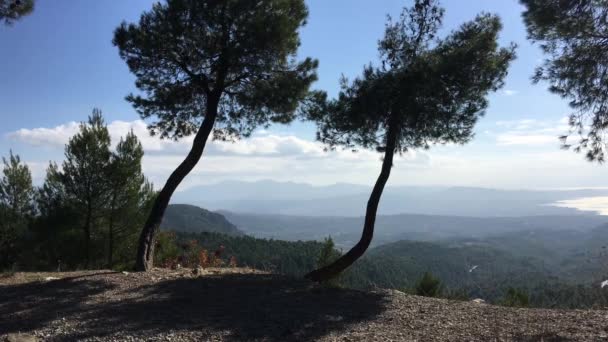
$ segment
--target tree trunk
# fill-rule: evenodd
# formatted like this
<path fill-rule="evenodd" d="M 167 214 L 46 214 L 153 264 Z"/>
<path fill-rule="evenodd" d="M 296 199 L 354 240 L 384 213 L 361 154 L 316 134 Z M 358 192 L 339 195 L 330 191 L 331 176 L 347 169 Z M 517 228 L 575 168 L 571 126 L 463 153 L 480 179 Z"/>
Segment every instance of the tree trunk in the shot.
<path fill-rule="evenodd" d="M 345 254 L 331 264 L 313 271 L 305 275 L 305 278 L 318 282 L 326 281 L 337 276 L 362 256 L 369 246 L 373 237 L 374 229 L 378 206 L 385 186 L 389 178 L 393 162 L 393 159 L 398 133 L 394 124 L 388 129 L 386 148 L 381 170 L 374 187 L 370 195 L 367 205 L 364 226 L 360 241 Z"/>
<path fill-rule="evenodd" d="M 111 269 L 112 269 L 113 265 L 113 225 L 111 221 L 110 223 L 109 230 L 109 234 L 108 257 L 108 268 Z"/>
<path fill-rule="evenodd" d="M 87 269 L 89 268 L 90 256 L 90 231 L 92 215 L 92 208 L 89 200 L 89 203 L 87 207 L 87 211 L 85 221 L 84 231 L 85 237 L 84 245 L 85 251 L 85 261 L 84 268 Z"/>
<path fill-rule="evenodd" d="M 216 98 L 208 99 L 206 115 L 195 137 L 190 151 L 182 163 L 173 172 L 162 189 L 157 196 L 142 231 L 140 236 L 138 250 L 136 258 L 136 271 L 149 271 L 153 266 L 153 260 L 155 235 L 160 225 L 165 211 L 172 195 L 178 186 L 199 161 L 204 151 L 205 145 L 214 125 L 216 119 L 219 100 L 219 96 L 213 96 Z"/>
<path fill-rule="evenodd" d="M 108 268 L 111 269 L 113 265 L 113 251 L 114 229 L 114 221 L 116 196 L 115 192 L 112 196 L 112 198 L 110 210 L 109 227 L 108 246 Z"/>

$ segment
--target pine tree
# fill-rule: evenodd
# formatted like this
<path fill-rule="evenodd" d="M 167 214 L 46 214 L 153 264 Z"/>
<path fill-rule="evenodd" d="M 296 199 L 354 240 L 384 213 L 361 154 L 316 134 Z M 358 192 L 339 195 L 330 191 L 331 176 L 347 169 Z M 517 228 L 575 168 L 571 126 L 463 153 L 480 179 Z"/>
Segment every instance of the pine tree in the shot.
<path fill-rule="evenodd" d="M 31 256 L 36 260 L 30 260 L 29 264 L 35 268 L 61 269 L 61 263 L 72 265 L 76 263 L 72 255 L 73 246 L 78 246 L 78 242 L 70 240 L 71 232 L 75 223 L 74 218 L 78 216 L 76 211 L 70 206 L 64 185 L 62 181 L 63 176 L 56 163 L 50 162 L 46 172 L 45 180 L 42 186 L 37 189 L 36 194 L 36 204 L 38 215 L 32 227 L 35 235 L 34 242 L 37 246 L 35 255 Z"/>
<path fill-rule="evenodd" d="M 330 236 L 324 240 L 320 253 L 317 260 L 316 267 L 321 268 L 326 266 L 332 263 L 341 256 L 340 252 L 336 250 L 334 240 Z M 324 284 L 335 287 L 340 286 L 341 280 L 337 277 L 324 281 Z"/>
<path fill-rule="evenodd" d="M 81 123 L 79 132 L 70 139 L 65 151 L 65 158 L 62 169 L 62 181 L 68 200 L 81 215 L 83 223 L 81 221 L 84 241 L 84 267 L 89 268 L 92 257 L 92 235 L 101 233 L 92 231 L 97 221 L 104 216 L 104 208 L 110 196 L 110 187 L 106 177 L 110 162 L 110 136 L 99 109 L 94 109 L 87 123 Z"/>
<path fill-rule="evenodd" d="M 107 177 L 110 189 L 108 215 L 108 245 L 107 264 L 111 269 L 114 265 L 114 254 L 116 249 L 121 247 L 116 245 L 117 239 L 121 245 L 130 243 L 142 220 L 142 211 L 145 211 L 145 198 L 149 196 L 151 185 L 147 183 L 142 171 L 142 159 L 144 154 L 143 147 L 135 135 L 131 130 L 126 137 L 121 139 L 116 148 L 116 152 L 112 154 Z"/>
<path fill-rule="evenodd" d="M 174 170 L 157 196 L 141 234 L 138 250 L 137 269 L 144 271 L 152 267 L 154 248 L 154 238 L 171 197 L 178 186 L 200 160 L 211 131 L 216 139 L 231 140 L 249 136 L 256 127 L 265 127 L 273 123 L 289 123 L 295 118 L 299 105 L 308 98 L 310 84 L 316 80 L 317 61 L 308 58 L 300 62 L 296 61 L 296 53 L 300 43 L 298 31 L 305 23 L 308 13 L 304 0 L 263 0 L 259 1 L 241 0 L 222 1 L 202 0 L 170 0 L 154 5 L 152 9 L 141 16 L 138 24 L 123 24 L 115 30 L 114 42 L 120 54 L 136 77 L 136 85 L 141 92 L 126 97 L 144 119 L 157 118 L 148 128 L 163 138 L 177 139 L 194 134 L 192 148 L 182 163 Z"/>
<path fill-rule="evenodd" d="M 442 292 L 442 288 L 441 281 L 433 276 L 430 272 L 425 272 L 422 278 L 420 278 L 416 284 L 415 289 L 415 294 L 420 296 L 431 297 L 439 297 Z"/>
<path fill-rule="evenodd" d="M 529 297 L 527 293 L 522 289 L 515 288 L 509 287 L 506 293 L 503 298 L 500 302 L 500 305 L 512 307 L 529 307 Z"/>
<path fill-rule="evenodd" d="M 34 208 L 34 192 L 31 173 L 27 165 L 23 163 L 18 155 L 14 155 L 10 150 L 8 161 L 6 158 L 2 158 L 3 162 L 2 178 L 0 178 L 0 269 L 6 268 L 14 264 L 17 260 L 17 256 L 19 249 L 19 245 L 23 238 L 33 214 Z"/>
<path fill-rule="evenodd" d="M 471 140 L 475 123 L 488 105 L 487 94 L 501 87 L 509 64 L 514 57 L 514 47 L 499 48 L 497 41 L 502 26 L 497 15 L 481 14 L 441 40 L 436 39 L 444 12 L 436 0 L 416 0 L 412 8 L 405 8 L 399 20 L 394 22 L 389 19 L 384 38 L 378 43 L 383 62 L 379 68 L 371 65 L 364 68 L 363 75 L 350 83 L 344 79 L 342 83 L 342 90 L 337 98 L 324 105 L 310 107 L 307 116 L 318 123 L 318 138 L 330 147 L 364 148 L 375 149 L 383 154 L 382 167 L 367 204 L 363 233 L 359 242 L 349 251 L 333 263 L 308 274 L 307 278 L 317 281 L 322 281 L 336 276 L 363 255 L 372 241 L 377 210 L 383 190 L 389 178 L 395 153 L 403 153 L 416 149 L 428 149 L 434 144 L 457 143 L 462 144 Z"/>
<path fill-rule="evenodd" d="M 323 267 L 330 264 L 339 256 L 339 252 L 335 248 L 335 244 L 330 235 L 328 238 L 324 239 L 323 246 L 317 260 L 317 267 Z"/>
<path fill-rule="evenodd" d="M 139 229 L 149 211 L 156 194 L 151 183 L 147 181 L 142 171 L 143 147 L 133 132 L 129 132 L 126 137 L 121 138 L 113 153 L 110 149 L 111 142 L 108 131 L 99 111 L 95 110 L 88 122 L 81 125 L 79 133 L 74 136 L 66 147 L 66 160 L 61 171 L 54 162 L 49 165 L 45 181 L 37 194 L 37 203 L 40 214 L 34 227 L 37 238 L 39 259 L 45 259 L 47 267 L 63 265 L 64 269 L 82 266 L 85 256 L 85 268 L 93 265 L 126 268 L 131 266 L 134 259 Z M 84 237 L 85 253 L 77 246 L 82 246 L 83 239 L 75 240 L 77 231 Z"/>

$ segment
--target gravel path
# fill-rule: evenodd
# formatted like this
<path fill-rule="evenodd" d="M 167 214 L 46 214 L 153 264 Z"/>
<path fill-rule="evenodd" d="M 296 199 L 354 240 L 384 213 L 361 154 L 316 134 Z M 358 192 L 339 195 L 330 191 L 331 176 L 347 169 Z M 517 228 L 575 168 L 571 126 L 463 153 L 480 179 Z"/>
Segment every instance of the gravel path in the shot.
<path fill-rule="evenodd" d="M 22 273 L 0 277 L 0 341 L 22 337 L 34 337 L 43 341 L 323 341 L 598 341 L 608 341 L 608 311 L 519 309 L 406 295 L 398 291 L 381 290 L 372 292 L 322 288 L 305 281 L 240 268 L 236 269 L 213 269 L 195 277 L 189 270 L 174 271 L 157 269 L 147 273 L 122 273 L 107 271 L 60 273 Z M 61 278 L 44 280 L 48 277 Z"/>

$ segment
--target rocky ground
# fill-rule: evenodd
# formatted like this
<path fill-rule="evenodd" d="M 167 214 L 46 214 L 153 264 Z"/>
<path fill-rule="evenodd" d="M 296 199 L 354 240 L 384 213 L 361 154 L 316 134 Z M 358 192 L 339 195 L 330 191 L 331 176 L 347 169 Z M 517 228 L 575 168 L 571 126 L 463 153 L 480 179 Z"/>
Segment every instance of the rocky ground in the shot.
<path fill-rule="evenodd" d="M 146 273 L 127 273 L 104 271 L 61 273 L 22 273 L 0 276 L 0 341 L 287 341 L 521 341 L 608 341 L 608 311 L 548 310 L 507 308 L 469 302 L 461 302 L 412 296 L 396 291 L 381 290 L 369 292 L 319 287 L 308 282 L 246 269 L 210 269 L 195 275 L 189 270 L 156 270 Z"/>

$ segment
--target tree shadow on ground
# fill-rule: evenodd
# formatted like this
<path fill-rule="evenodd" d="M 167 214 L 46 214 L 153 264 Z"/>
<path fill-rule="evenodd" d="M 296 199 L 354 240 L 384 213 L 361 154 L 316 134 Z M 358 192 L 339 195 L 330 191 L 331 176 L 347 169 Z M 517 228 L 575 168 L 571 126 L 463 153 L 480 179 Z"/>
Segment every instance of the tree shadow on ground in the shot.
<path fill-rule="evenodd" d="M 59 317 L 69 316 L 82 310 L 88 297 L 113 289 L 115 285 L 98 280 L 90 280 L 86 278 L 93 276 L 109 274 L 115 272 L 101 272 L 84 276 L 67 277 L 62 279 L 45 282 L 34 282 L 5 286 L 0 286 L 0 334 L 10 332 L 31 330 L 36 329 Z"/>
<path fill-rule="evenodd" d="M 5 330 L 11 332 L 30 330 L 54 319 L 59 311 L 68 320 L 79 322 L 79 328 L 64 336 L 65 340 L 76 340 L 94 337 L 99 338 L 124 335 L 151 336 L 168 332 L 200 332 L 200 337 L 220 336 L 225 340 L 262 340 L 267 341 L 314 340 L 331 332 L 346 329 L 353 324 L 375 319 L 384 310 L 386 301 L 383 295 L 352 290 L 325 288 L 311 285 L 308 281 L 291 279 L 274 275 L 232 275 L 194 278 L 178 278 L 128 289 L 112 289 L 105 284 L 93 279 L 86 283 L 70 280 L 49 286 L 18 285 L 8 291 L 13 295 L 0 294 L 0 300 L 14 300 L 14 295 L 29 295 L 34 291 L 38 291 L 36 298 L 41 302 L 28 300 L 22 304 L 28 312 L 27 319 L 0 323 L 0 331 Z M 83 304 L 91 297 L 103 291 L 114 291 L 117 299 L 110 297 L 106 300 L 92 304 Z M 0 318 L 10 312 L 11 304 L 0 308 Z"/>
<path fill-rule="evenodd" d="M 530 342 L 570 342 L 574 341 L 574 340 L 561 336 L 555 333 L 550 333 L 546 332 L 542 333 L 533 335 L 529 335 L 517 334 L 513 336 L 513 341 Z"/>

